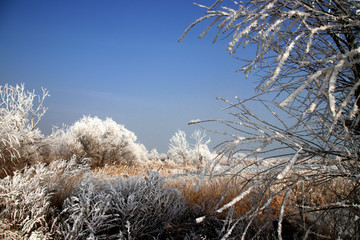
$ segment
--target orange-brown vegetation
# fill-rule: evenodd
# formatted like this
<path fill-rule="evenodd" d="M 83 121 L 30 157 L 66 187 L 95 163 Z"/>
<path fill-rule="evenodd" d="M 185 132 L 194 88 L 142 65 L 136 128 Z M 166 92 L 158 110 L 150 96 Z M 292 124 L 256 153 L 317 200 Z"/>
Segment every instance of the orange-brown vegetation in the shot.
<path fill-rule="evenodd" d="M 219 208 L 228 203 L 247 189 L 246 185 L 235 178 L 223 177 L 218 177 L 211 179 L 206 179 L 201 181 L 197 187 L 197 179 L 193 177 L 194 178 L 183 179 L 180 181 L 170 181 L 169 186 L 174 187 L 180 190 L 188 201 L 190 205 L 200 206 L 206 215 L 214 215 L 225 219 L 228 214 L 232 214 L 233 217 L 239 217 L 253 213 L 257 206 L 264 204 L 267 197 L 264 195 L 259 199 L 259 193 L 255 191 L 250 193 L 241 200 L 235 204 L 233 208 L 230 208 L 221 213 L 216 212 Z M 283 193 L 275 196 L 269 205 L 262 211 L 261 211 L 256 219 L 261 222 L 271 219 L 278 216 L 284 197 Z M 268 190 L 266 194 L 271 194 Z M 285 212 L 291 211 L 289 209 Z"/>
<path fill-rule="evenodd" d="M 117 177 L 121 176 L 125 177 L 138 176 L 146 176 L 148 170 L 156 171 L 161 175 L 166 177 L 172 175 L 175 171 L 191 172 L 193 168 L 180 165 L 174 165 L 162 163 L 153 163 L 149 165 L 106 165 L 102 167 L 97 167 L 92 170 L 95 174 L 99 174 L 110 177 Z"/>

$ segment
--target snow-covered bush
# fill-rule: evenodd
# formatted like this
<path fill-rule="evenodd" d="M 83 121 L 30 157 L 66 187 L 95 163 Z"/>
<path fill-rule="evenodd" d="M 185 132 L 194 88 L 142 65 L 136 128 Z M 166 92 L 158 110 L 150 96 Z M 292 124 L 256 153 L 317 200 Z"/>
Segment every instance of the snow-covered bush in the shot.
<path fill-rule="evenodd" d="M 28 234 L 35 230 L 42 228 L 46 231 L 48 227 L 47 225 L 46 218 L 47 214 L 50 213 L 50 195 L 45 186 L 41 183 L 41 179 L 32 175 L 44 175 L 44 169 L 42 165 L 40 168 L 33 168 L 25 169 L 23 173 L 16 171 L 13 177 L 9 176 L 1 180 L 0 202 L 1 206 L 1 218 L 9 219 L 12 227 L 18 228 L 25 233 Z M 36 171 L 42 172 L 40 174 Z"/>
<path fill-rule="evenodd" d="M 51 220 L 57 207 L 56 203 L 65 199 L 71 192 L 73 186 L 85 172 L 89 171 L 89 166 L 85 163 L 81 163 L 77 162 L 75 157 L 68 161 L 62 160 L 54 161 L 46 167 L 42 162 L 31 167 L 27 167 L 21 171 L 15 171 L 13 176 L 8 176 L 0 180 L 0 218 L 2 222 L 6 222 L 8 229 L 0 229 L 0 238 L 3 239 L 9 234 L 9 229 L 17 230 L 19 235 L 23 237 L 18 239 L 25 239 L 34 233 L 48 235 L 50 228 Z M 0 228 L 6 227 L 1 224 Z"/>
<path fill-rule="evenodd" d="M 2 170 L 1 177 L 11 173 L 12 171 L 22 167 L 29 161 L 37 161 L 38 148 L 43 137 L 40 132 L 36 127 L 40 120 L 47 110 L 43 105 L 44 99 L 50 94 L 44 89 L 41 97 L 33 92 L 25 91 L 24 84 L 13 86 L 6 84 L 4 86 L 0 86 L 0 166 Z M 37 102 L 35 105 L 34 102 L 37 98 Z"/>
<path fill-rule="evenodd" d="M 149 172 L 147 178 L 138 177 L 126 178 L 102 179 L 97 176 L 89 175 L 85 175 L 70 197 L 64 201 L 63 209 L 54 225 L 54 230 L 60 238 L 69 240 L 76 239 L 155 239 L 163 234 L 166 226 L 170 226 L 173 221 L 178 220 L 183 217 L 186 211 L 185 200 L 178 190 L 164 187 L 164 178 L 155 172 Z"/>
<path fill-rule="evenodd" d="M 210 139 L 205 142 L 206 135 L 200 131 L 196 130 L 192 133 L 191 137 L 194 141 L 193 145 L 189 143 L 186 138 L 186 132 L 179 130 L 170 140 L 169 150 L 167 154 L 169 159 L 175 163 L 180 164 L 186 164 L 184 165 L 193 164 L 202 165 L 213 158 L 214 154 L 209 150 L 208 146 Z"/>
<path fill-rule="evenodd" d="M 102 166 L 105 164 L 127 164 L 129 165 L 143 163 L 147 161 L 147 151 L 144 145 L 136 143 L 136 137 L 134 133 L 128 130 L 122 125 L 116 123 L 116 122 L 109 118 L 102 120 L 97 117 L 84 116 L 83 118 L 76 122 L 72 126 L 62 129 L 57 129 L 48 139 L 49 145 L 52 146 L 52 156 L 58 158 L 58 157 L 67 158 L 75 154 L 81 157 L 92 158 L 92 166 Z"/>

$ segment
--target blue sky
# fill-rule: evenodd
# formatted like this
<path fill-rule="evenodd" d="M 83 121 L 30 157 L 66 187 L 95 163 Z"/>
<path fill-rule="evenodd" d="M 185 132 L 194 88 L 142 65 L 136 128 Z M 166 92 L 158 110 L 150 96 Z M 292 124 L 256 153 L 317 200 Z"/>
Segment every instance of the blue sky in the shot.
<path fill-rule="evenodd" d="M 26 88 L 41 93 L 41 87 L 47 88 L 51 95 L 45 102 L 48 110 L 39 127 L 44 134 L 49 134 L 53 126 L 70 125 L 85 115 L 97 116 L 103 119 L 109 117 L 136 134 L 139 142 L 143 143 L 148 149 L 157 148 L 159 152 L 167 152 L 170 137 L 180 128 L 190 134 L 196 127 L 187 125 L 188 121 L 195 119 L 227 118 L 227 114 L 221 110 L 225 105 L 215 99 L 219 96 L 231 99 L 235 96 L 246 98 L 254 94 L 252 79 L 245 79 L 243 74 L 235 71 L 242 63 L 231 57 L 226 50 L 226 40 L 212 44 L 212 34 L 201 40 L 197 38 L 206 25 L 196 26 L 181 43 L 177 41 L 188 25 L 204 14 L 204 10 L 192 4 L 193 0 L 124 1 L 106 0 L 51 0 L 1 0 L 0 5 L 0 85 L 7 83 L 13 85 L 24 82 Z M 196 3 L 211 5 L 212 1 L 202 0 Z M 218 140 L 216 136 L 211 136 L 214 145 Z M 247 58 L 249 53 L 243 53 Z"/>

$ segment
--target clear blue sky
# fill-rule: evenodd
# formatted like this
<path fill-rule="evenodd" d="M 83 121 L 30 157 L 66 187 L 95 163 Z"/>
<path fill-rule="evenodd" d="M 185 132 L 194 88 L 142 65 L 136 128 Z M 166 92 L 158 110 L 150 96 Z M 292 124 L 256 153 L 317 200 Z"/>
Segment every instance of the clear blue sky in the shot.
<path fill-rule="evenodd" d="M 187 122 L 194 119 L 205 119 L 224 118 L 228 115 L 220 109 L 225 105 L 214 98 L 219 96 L 231 99 L 235 96 L 242 98 L 248 97 L 254 93 L 252 79 L 246 80 L 242 73 L 234 72 L 242 64 L 230 56 L 226 50 L 226 40 L 212 44 L 212 35 L 201 40 L 197 38 L 206 25 L 199 25 L 179 44 L 177 40 L 190 23 L 204 14 L 204 10 L 192 4 L 194 0 L 160 0 L 156 1 L 142 0 L 137 1 L 101 0 L 0 0 L 0 85 L 24 83 L 26 88 L 40 93 L 43 86 L 49 90 L 51 97 L 47 98 L 45 105 L 49 108 L 39 127 L 44 134 L 50 134 L 52 126 L 60 126 L 64 123 L 70 125 L 85 115 L 97 116 L 103 119 L 109 117 L 136 134 L 139 142 L 143 143 L 148 149 L 157 148 L 159 152 L 167 152 L 170 137 L 179 129 L 184 130 L 189 134 L 194 130 L 195 126 L 188 126 Z M 213 1 L 203 0 L 197 2 L 201 4 L 209 4 Z M 216 143 L 217 139 L 213 137 L 212 143 Z"/>

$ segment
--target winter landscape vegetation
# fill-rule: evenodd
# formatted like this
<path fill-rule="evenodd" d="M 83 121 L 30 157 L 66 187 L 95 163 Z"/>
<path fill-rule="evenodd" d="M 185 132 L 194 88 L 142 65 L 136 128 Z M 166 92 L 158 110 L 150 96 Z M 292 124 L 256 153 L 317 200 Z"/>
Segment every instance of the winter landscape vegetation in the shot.
<path fill-rule="evenodd" d="M 248 98 L 234 97 L 234 100 L 219 98 L 225 105 L 229 116 L 214 120 L 192 120 L 187 124 L 197 126 L 191 135 L 179 129 L 169 140 L 168 151 L 164 153 L 147 149 L 131 130 L 109 118 L 85 115 L 74 123 L 54 128 L 50 134 L 44 135 L 37 127 L 47 113 L 46 101 L 51 91 L 43 88 L 41 93 L 26 88 L 26 84 L 1 84 L 0 92 L 0 239 L 268 239 L 360 239 L 360 163 L 359 159 L 360 129 L 360 1 L 350 0 L 338 1 L 274 0 L 229 1 L 217 0 L 208 6 L 196 4 L 206 12 L 187 28 L 180 38 L 180 43 L 195 27 L 205 28 L 199 37 L 214 36 L 214 42 L 228 40 L 227 51 L 236 58 L 241 58 L 244 65 L 237 70 L 248 76 L 256 76 L 256 94 Z M 221 135 L 226 139 L 210 147 L 209 133 Z M 254 50 L 253 57 L 242 59 L 241 50 L 249 47 Z"/>

